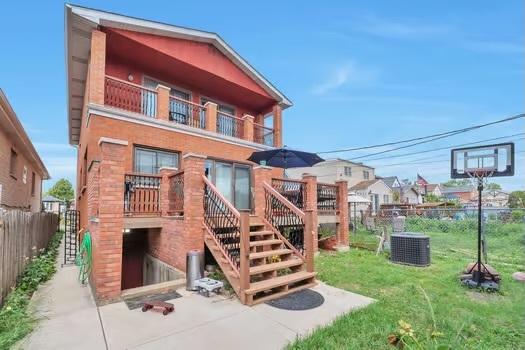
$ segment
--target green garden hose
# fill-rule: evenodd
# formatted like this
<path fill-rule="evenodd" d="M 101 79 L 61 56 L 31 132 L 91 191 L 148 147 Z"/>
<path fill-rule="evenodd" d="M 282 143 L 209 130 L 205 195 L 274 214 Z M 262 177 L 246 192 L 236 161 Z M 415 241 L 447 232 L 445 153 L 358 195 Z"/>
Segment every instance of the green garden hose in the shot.
<path fill-rule="evenodd" d="M 79 279 L 82 284 L 86 284 L 91 271 L 92 263 L 92 253 L 91 236 L 89 231 L 86 231 L 84 235 L 76 261 L 77 266 L 79 266 Z"/>

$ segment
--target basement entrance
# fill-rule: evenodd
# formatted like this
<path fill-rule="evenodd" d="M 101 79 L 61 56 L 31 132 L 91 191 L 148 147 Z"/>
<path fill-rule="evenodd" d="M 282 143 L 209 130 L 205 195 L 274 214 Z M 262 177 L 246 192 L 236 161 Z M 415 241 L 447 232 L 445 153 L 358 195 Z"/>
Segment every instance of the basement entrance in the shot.
<path fill-rule="evenodd" d="M 184 274 L 154 256 L 154 250 L 149 242 L 156 242 L 159 234 L 159 229 L 145 229 L 129 229 L 124 232 L 123 237 L 122 266 L 121 289 L 125 290 L 184 278 Z"/>

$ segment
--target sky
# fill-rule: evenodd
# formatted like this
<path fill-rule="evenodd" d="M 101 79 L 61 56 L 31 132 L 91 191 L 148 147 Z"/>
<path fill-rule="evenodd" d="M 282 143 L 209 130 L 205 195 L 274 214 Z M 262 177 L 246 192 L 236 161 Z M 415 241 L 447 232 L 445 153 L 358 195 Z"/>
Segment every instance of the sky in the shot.
<path fill-rule="evenodd" d="M 284 111 L 284 143 L 291 148 L 316 152 L 377 144 L 432 134 L 497 120 L 525 112 L 524 26 L 525 8 L 523 1 L 327 1 L 322 3 L 301 1 L 269 1 L 259 2 L 237 1 L 151 1 L 146 2 L 122 1 L 77 1 L 80 5 L 218 33 L 240 54 L 294 102 L 294 106 Z M 64 30 L 64 2 L 48 1 L 12 1 L 4 3 L 0 15 L 0 31 L 2 35 L 2 51 L 0 55 L 0 84 L 53 177 L 44 185 L 47 189 L 62 176 L 75 183 L 76 150 L 68 144 L 67 133 Z M 516 142 L 516 176 L 494 179 L 508 190 L 525 189 L 525 120 L 520 119 L 410 148 L 387 153 L 377 161 L 370 156 L 358 160 L 376 168 L 376 174 L 414 180 L 418 172 L 430 182 L 449 181 L 449 148 L 456 145 L 510 135 L 523 134 L 498 140 Z M 321 155 L 326 158 L 336 157 L 350 159 L 389 149 L 385 147 L 371 150 Z M 444 150 L 399 157 L 386 157 L 436 148 Z"/>

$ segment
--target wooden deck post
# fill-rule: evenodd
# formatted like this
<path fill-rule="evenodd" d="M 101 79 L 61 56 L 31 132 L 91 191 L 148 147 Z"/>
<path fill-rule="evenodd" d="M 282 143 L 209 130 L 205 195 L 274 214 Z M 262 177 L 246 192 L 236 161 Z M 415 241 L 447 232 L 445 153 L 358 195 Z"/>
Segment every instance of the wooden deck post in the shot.
<path fill-rule="evenodd" d="M 313 227 L 313 211 L 310 209 L 308 209 L 304 211 L 305 213 L 305 220 L 304 218 L 305 223 L 304 234 L 304 245 L 306 260 L 306 272 L 314 272 L 314 255 L 313 236 L 314 232 Z"/>
<path fill-rule="evenodd" d="M 313 246 L 314 252 L 318 252 L 318 220 L 317 197 L 317 177 L 314 175 L 304 173 L 302 178 L 306 183 L 306 202 L 305 209 L 312 210 L 312 214 Z"/>
<path fill-rule="evenodd" d="M 250 283 L 250 262 L 249 258 L 250 252 L 250 210 L 241 210 L 240 213 L 240 269 L 239 273 L 240 277 L 240 282 L 241 296 L 244 296 L 244 291 L 250 288 Z M 246 300 L 242 300 L 243 303 L 246 303 Z"/>

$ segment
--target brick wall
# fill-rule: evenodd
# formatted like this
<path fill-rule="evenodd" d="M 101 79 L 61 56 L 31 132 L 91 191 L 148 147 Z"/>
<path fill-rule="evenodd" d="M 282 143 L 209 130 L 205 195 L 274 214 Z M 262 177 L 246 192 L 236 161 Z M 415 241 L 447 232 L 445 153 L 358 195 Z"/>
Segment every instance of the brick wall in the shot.
<path fill-rule="evenodd" d="M 27 159 L 24 154 L 23 150 L 16 147 L 13 142 L 1 128 L 0 131 L 0 183 L 1 187 L 0 198 L 0 206 L 11 208 L 18 208 L 38 213 L 41 209 L 41 189 L 42 179 L 36 170 Z M 13 175 L 10 174 L 10 169 L 11 149 L 15 150 L 17 157 L 16 168 Z M 34 195 L 31 194 L 32 173 L 35 172 L 35 178 Z M 23 178 L 24 167 L 26 167 L 26 183 L 24 183 Z"/>

